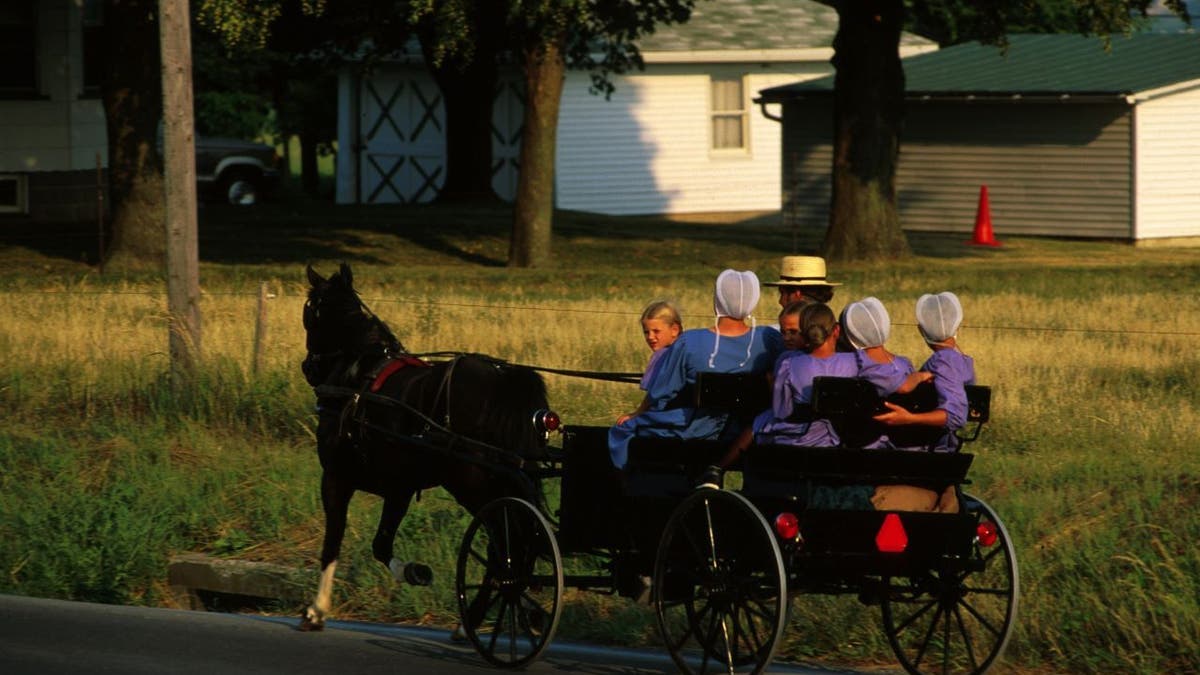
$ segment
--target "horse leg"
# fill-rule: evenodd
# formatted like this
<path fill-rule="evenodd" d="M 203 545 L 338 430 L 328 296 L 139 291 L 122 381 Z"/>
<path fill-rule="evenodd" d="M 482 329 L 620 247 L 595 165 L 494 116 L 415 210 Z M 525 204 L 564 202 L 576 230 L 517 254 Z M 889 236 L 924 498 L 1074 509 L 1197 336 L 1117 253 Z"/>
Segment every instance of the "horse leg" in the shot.
<path fill-rule="evenodd" d="M 388 568 L 397 582 L 426 587 L 432 583 L 432 571 L 429 566 L 416 562 L 406 562 L 394 557 L 393 550 L 394 540 L 400 524 L 412 500 L 413 491 L 385 496 L 376 534 L 373 541 L 373 556 Z"/>
<path fill-rule="evenodd" d="M 326 616 L 330 613 L 333 581 L 338 557 L 346 526 L 348 507 L 354 491 L 353 487 L 348 481 L 333 476 L 328 472 L 323 472 L 321 482 L 321 495 L 325 519 L 325 529 L 320 561 L 321 565 L 321 574 L 317 592 L 313 602 L 307 607 L 302 615 L 299 631 L 318 631 L 323 629 Z"/>

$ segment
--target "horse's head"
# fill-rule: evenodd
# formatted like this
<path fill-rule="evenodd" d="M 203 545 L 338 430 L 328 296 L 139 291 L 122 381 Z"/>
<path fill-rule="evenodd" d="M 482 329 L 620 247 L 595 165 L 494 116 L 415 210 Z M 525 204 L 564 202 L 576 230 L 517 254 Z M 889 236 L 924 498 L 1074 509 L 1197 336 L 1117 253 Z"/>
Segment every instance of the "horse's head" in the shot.
<path fill-rule="evenodd" d="M 306 269 L 310 287 L 303 313 L 303 322 L 306 332 L 307 355 L 302 368 L 309 385 L 315 386 L 328 380 L 336 363 L 350 363 L 372 351 L 382 354 L 403 351 L 403 347 L 386 326 L 365 307 L 353 285 L 353 276 L 349 266 L 343 262 L 338 270 L 325 279 L 310 266 Z"/>

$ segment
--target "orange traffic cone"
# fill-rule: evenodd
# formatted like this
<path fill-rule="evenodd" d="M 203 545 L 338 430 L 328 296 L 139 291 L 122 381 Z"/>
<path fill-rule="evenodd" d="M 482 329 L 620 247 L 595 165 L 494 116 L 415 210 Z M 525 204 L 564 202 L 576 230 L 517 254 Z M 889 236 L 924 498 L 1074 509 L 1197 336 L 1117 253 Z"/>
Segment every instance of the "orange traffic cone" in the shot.
<path fill-rule="evenodd" d="M 980 193 L 975 222 L 973 238 L 968 244 L 998 247 L 1002 244 L 995 239 L 993 232 L 988 195 L 988 189 L 986 185 L 981 185 Z"/>

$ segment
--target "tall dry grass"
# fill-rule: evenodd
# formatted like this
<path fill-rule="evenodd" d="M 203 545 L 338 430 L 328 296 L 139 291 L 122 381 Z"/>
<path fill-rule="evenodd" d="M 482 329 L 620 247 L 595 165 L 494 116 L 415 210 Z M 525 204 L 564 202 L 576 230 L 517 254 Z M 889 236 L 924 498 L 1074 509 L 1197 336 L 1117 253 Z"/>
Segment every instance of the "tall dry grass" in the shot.
<path fill-rule="evenodd" d="M 1097 255 L 1076 259 L 1057 241 L 1018 256 L 991 261 L 924 258 L 889 266 L 847 266 L 833 308 L 869 293 L 880 297 L 893 313 L 892 350 L 921 361 L 927 352 L 912 323 L 911 308 L 922 291 L 955 290 L 967 310 L 959 344 L 975 358 L 980 381 L 993 387 L 993 420 L 974 447 L 973 490 L 999 510 L 1016 542 L 1024 588 L 1019 623 L 1006 663 L 1078 672 L 1162 672 L 1200 669 L 1200 576 L 1197 448 L 1200 315 L 1200 255 L 1081 246 Z M 204 358 L 197 389 L 182 398 L 163 382 L 167 364 L 165 299 L 156 283 L 77 281 L 0 289 L 0 414 L 0 540 L 0 590 L 120 602 L 164 603 L 165 556 L 186 548 L 287 562 L 313 568 L 320 535 L 310 393 L 298 372 L 305 346 L 300 317 L 305 289 L 300 268 L 255 277 L 211 274 L 201 302 Z M 360 294 L 412 351 L 475 351 L 542 367 L 638 372 L 648 356 L 635 320 L 646 301 L 665 297 L 679 302 L 687 328 L 708 325 L 714 266 L 694 266 L 674 275 L 657 269 L 520 272 L 488 269 L 357 265 Z M 454 612 L 450 575 L 465 516 L 442 493 L 430 493 L 412 510 L 397 552 L 425 557 L 440 575 L 432 589 L 397 588 L 368 554 L 377 503 L 367 496 L 355 499 L 337 594 L 343 616 L 448 623 Z M 786 648 L 793 657 L 891 660 L 873 611 L 847 599 L 799 597 Z M 570 635 L 616 641 L 654 641 L 648 610 L 609 599 L 573 594 L 564 629 Z M 547 375 L 552 401 L 569 424 L 606 424 L 638 402 L 634 387 Z M 263 370 L 252 372 L 257 288 L 262 280 L 271 287 Z M 760 255 L 735 262 L 770 278 L 776 258 Z M 756 319 L 769 324 L 777 309 L 767 288 Z"/>

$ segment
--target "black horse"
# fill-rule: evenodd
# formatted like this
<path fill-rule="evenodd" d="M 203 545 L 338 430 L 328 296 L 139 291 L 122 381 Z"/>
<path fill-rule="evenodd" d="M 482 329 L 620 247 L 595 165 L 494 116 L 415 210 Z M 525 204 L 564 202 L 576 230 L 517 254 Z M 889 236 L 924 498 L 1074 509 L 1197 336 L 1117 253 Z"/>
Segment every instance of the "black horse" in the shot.
<path fill-rule="evenodd" d="M 477 355 L 460 355 L 433 364 L 410 356 L 385 324 L 365 307 L 354 288 L 351 270 L 345 263 L 326 280 L 308 266 L 310 289 L 303 316 L 308 354 L 301 368 L 317 396 L 318 424 L 318 453 L 322 467 L 321 494 L 326 526 L 321 555 L 321 577 L 316 597 L 301 618 L 300 630 L 320 630 L 331 608 L 332 583 L 352 495 L 358 489 L 384 498 L 372 553 L 400 581 L 428 585 L 432 575 L 428 566 L 400 561 L 393 557 L 394 536 L 416 492 L 441 485 L 472 515 L 491 500 L 507 495 L 540 500 L 539 486 L 518 468 L 522 460 L 545 452 L 547 425 L 554 426 L 542 378 L 533 370 Z"/>

